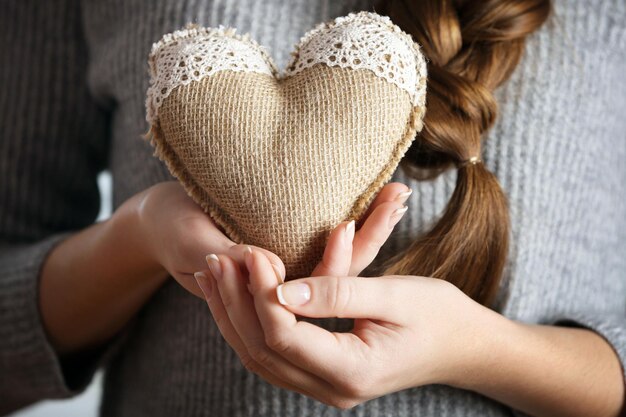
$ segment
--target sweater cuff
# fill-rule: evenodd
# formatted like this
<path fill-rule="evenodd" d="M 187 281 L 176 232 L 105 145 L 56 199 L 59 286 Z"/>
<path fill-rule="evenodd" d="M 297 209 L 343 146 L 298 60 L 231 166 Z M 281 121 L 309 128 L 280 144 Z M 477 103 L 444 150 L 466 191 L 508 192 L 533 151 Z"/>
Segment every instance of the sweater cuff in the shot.
<path fill-rule="evenodd" d="M 585 328 L 595 332 L 601 336 L 606 340 L 616 353 L 621 365 L 623 380 L 626 385 L 626 315 L 612 314 L 600 314 L 575 313 L 561 316 L 552 320 L 552 324 L 562 326 Z"/>
<path fill-rule="evenodd" d="M 54 235 L 36 243 L 25 245 L 4 245 L 0 247 L 0 398 L 0 415 L 20 408 L 42 399 L 70 397 L 84 390 L 91 380 L 97 368 L 113 354 L 123 338 L 119 336 L 109 343 L 92 351 L 73 355 L 71 359 L 61 360 L 54 349 L 44 328 L 39 307 L 39 278 L 44 260 L 53 248 L 72 233 L 68 232 Z"/>

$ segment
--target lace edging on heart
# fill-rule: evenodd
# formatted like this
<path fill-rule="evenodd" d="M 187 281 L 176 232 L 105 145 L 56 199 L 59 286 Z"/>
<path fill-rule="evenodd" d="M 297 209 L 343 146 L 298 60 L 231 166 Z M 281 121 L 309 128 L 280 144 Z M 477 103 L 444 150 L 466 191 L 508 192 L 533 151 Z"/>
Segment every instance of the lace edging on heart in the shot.
<path fill-rule="evenodd" d="M 349 14 L 318 25 L 303 36 L 298 43 L 284 75 L 280 75 L 267 51 L 247 35 L 237 35 L 235 29 L 222 26 L 215 28 L 205 28 L 190 24 L 187 28 L 166 35 L 152 46 L 149 60 L 151 77 L 146 99 L 147 121 L 152 125 L 157 122 L 159 107 L 174 88 L 200 80 L 219 71 L 225 70 L 260 73 L 279 78 L 292 76 L 311 66 L 322 63 L 330 67 L 335 66 L 354 69 L 365 69 L 406 91 L 410 96 L 414 106 L 424 107 L 426 94 L 426 62 L 418 44 L 387 17 L 369 11 Z"/>
<path fill-rule="evenodd" d="M 425 106 L 427 68 L 425 59 L 418 44 L 406 33 L 393 23 L 389 17 L 363 11 L 336 18 L 332 21 L 319 24 L 300 39 L 288 65 L 285 76 L 291 76 L 318 63 L 345 68 L 370 70 L 376 75 L 406 91 L 410 96 L 414 106 Z"/>
<path fill-rule="evenodd" d="M 199 81 L 206 77 L 219 71 L 225 70 L 262 73 L 271 76 L 276 76 L 278 71 L 266 50 L 247 35 L 239 35 L 234 28 L 222 26 L 215 28 L 206 28 L 195 25 L 188 25 L 185 29 L 164 35 L 161 40 L 153 44 L 149 58 L 150 73 L 151 77 L 146 99 L 147 122 L 154 124 L 158 118 L 158 108 L 173 89 L 181 85 L 186 85 L 194 81 Z"/>

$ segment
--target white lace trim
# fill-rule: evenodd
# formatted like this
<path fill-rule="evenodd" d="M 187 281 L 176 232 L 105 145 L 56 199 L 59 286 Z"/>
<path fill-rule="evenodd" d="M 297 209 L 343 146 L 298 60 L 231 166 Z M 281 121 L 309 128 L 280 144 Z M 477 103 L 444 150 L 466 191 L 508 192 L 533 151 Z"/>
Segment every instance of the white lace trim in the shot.
<path fill-rule="evenodd" d="M 266 50 L 247 35 L 236 35 L 236 29 L 221 26 L 217 28 L 204 28 L 191 25 L 184 29 L 166 35 L 158 42 L 153 44 L 149 59 L 151 78 L 146 100 L 147 119 L 152 125 L 156 122 L 160 105 L 175 87 L 200 80 L 219 71 L 224 70 L 261 73 L 276 77 L 288 77 L 319 63 L 353 69 L 366 69 L 404 90 L 410 95 L 414 106 L 424 106 L 426 91 L 426 61 L 417 44 L 387 17 L 368 12 L 360 12 L 337 18 L 330 22 L 319 24 L 301 38 L 283 75 L 279 75 L 275 65 Z"/>
<path fill-rule="evenodd" d="M 159 42 L 153 44 L 149 59 L 151 78 L 146 101 L 147 119 L 152 125 L 158 117 L 158 110 L 161 104 L 174 88 L 200 80 L 219 71 L 225 70 L 247 72 L 255 72 L 273 76 L 277 76 L 277 70 L 268 53 L 259 45 L 247 35 L 236 35 L 236 29 L 221 26 L 217 28 L 206 28 L 189 26 L 185 29 L 166 34 Z"/>
<path fill-rule="evenodd" d="M 286 76 L 293 75 L 318 63 L 352 69 L 368 69 L 378 76 L 408 92 L 412 100 L 414 106 L 423 106 L 425 102 L 426 73 L 427 75 L 426 62 L 418 44 L 413 41 L 411 37 L 394 24 L 389 17 L 369 12 L 359 12 L 340 17 L 329 23 L 322 23 L 304 35 L 299 42 L 286 71 Z"/>

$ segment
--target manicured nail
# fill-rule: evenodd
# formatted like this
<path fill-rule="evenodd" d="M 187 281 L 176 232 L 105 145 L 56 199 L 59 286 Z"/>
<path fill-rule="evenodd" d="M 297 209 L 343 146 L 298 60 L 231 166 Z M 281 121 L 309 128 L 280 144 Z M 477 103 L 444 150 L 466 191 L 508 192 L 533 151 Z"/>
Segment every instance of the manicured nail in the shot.
<path fill-rule="evenodd" d="M 413 190 L 412 189 L 408 189 L 410 190 L 398 194 L 394 201 L 401 202 L 399 203 L 404 203 L 412 193 Z"/>
<path fill-rule="evenodd" d="M 211 285 L 206 274 L 202 272 L 195 272 L 194 275 L 195 278 L 199 287 L 207 300 L 210 298 L 211 294 L 211 289 L 212 291 Z"/>
<path fill-rule="evenodd" d="M 308 302 L 311 298 L 311 290 L 308 284 L 302 283 L 284 283 L 286 284 L 279 285 L 276 290 L 279 302 L 283 305 L 302 305 Z"/>
<path fill-rule="evenodd" d="M 215 278 L 217 280 L 221 279 L 222 275 L 222 270 L 219 258 L 214 254 L 209 254 L 206 258 L 208 266 L 209 266 L 211 272 Z"/>
<path fill-rule="evenodd" d="M 252 248 L 251 247 L 246 245 L 245 249 L 244 250 L 244 260 L 246 264 L 248 271 L 252 271 L 251 270 L 253 266 L 253 257 L 251 256 L 252 252 Z"/>
<path fill-rule="evenodd" d="M 345 247 L 346 246 L 347 247 L 351 245 L 353 241 L 355 233 L 355 222 L 356 221 L 352 220 L 350 222 L 345 225 L 343 232 L 342 240 Z"/>
<path fill-rule="evenodd" d="M 399 221 L 408 209 L 407 205 L 397 209 L 393 211 L 389 219 L 389 228 L 393 228 Z"/>

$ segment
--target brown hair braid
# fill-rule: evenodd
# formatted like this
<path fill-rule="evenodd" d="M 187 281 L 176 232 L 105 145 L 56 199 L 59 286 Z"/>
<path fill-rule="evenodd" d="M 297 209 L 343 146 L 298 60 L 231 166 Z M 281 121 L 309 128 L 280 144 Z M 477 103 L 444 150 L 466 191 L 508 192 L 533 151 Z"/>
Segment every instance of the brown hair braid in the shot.
<path fill-rule="evenodd" d="M 522 55 L 526 36 L 538 29 L 549 17 L 551 6 L 549 0 L 388 0 L 377 6 L 377 12 L 386 15 L 419 43 L 429 60 L 428 71 L 429 77 L 425 126 L 403 159 L 402 166 L 417 177 L 417 167 L 440 173 L 454 163 L 458 169 L 456 188 L 440 219 L 431 230 L 416 240 L 402 253 L 396 255 L 383 265 L 384 274 L 410 274 L 441 278 L 451 282 L 477 301 L 486 304 L 492 303 L 497 291 L 508 251 L 509 231 L 509 217 L 507 200 L 495 176 L 482 164 L 462 163 L 481 154 L 481 136 L 493 125 L 497 115 L 497 106 L 492 91 L 510 77 Z"/>

